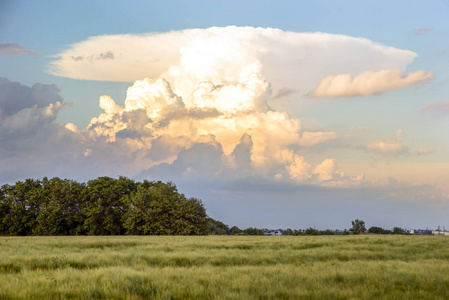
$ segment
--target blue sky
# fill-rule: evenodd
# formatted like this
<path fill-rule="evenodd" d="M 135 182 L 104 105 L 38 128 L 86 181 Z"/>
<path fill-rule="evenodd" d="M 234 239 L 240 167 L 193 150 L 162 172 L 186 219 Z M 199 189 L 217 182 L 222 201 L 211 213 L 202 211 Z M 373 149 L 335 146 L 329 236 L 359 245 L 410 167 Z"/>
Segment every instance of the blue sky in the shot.
<path fill-rule="evenodd" d="M 358 1 L 83 1 L 1 1 L 0 9 L 0 119 L 0 180 L 5 183 L 32 177 L 57 176 L 86 180 L 104 175 L 173 180 L 186 195 L 202 197 L 211 216 L 237 226 L 345 228 L 354 218 L 365 219 L 370 226 L 437 227 L 449 217 L 449 141 L 448 137 L 449 91 L 449 4 L 445 1 L 380 1 L 369 3 Z"/>

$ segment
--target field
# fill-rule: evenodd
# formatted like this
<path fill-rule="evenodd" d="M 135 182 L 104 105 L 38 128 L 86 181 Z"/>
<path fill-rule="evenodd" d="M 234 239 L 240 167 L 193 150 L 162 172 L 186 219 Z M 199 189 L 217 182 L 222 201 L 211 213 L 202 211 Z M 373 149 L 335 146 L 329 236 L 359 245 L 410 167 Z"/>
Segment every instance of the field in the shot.
<path fill-rule="evenodd" d="M 220 236 L 171 237 L 161 236 L 131 236 L 93 237 L 0 237 L 0 299 L 35 298 L 148 299 L 232 299 L 236 298 L 247 299 L 449 299 L 449 238 L 442 236 L 316 236 L 312 237 Z"/>

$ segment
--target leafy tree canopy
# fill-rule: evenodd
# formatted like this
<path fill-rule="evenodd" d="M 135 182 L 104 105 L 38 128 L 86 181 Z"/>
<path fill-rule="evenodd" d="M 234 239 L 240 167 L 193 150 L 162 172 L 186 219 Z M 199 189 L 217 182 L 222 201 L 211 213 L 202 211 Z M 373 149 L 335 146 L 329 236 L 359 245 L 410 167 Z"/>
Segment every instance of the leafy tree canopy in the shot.
<path fill-rule="evenodd" d="M 102 177 L 82 183 L 67 179 L 56 178 L 45 178 L 41 180 L 28 179 L 20 181 L 13 185 L 5 185 L 0 188 L 0 235 L 117 235 L 126 234 L 183 235 L 203 235 L 209 233 L 209 221 L 203 204 L 200 199 L 186 197 L 178 191 L 174 183 L 152 182 L 146 181 L 140 182 L 124 177 L 116 179 L 108 177 Z"/>
<path fill-rule="evenodd" d="M 365 222 L 361 220 L 357 219 L 353 221 L 351 221 L 352 225 L 352 228 L 350 230 L 353 234 L 357 234 L 364 233 L 366 230 L 365 226 Z"/>
<path fill-rule="evenodd" d="M 373 226 L 368 229 L 368 233 L 377 234 L 388 234 L 391 232 L 388 230 L 384 229 L 380 227 Z"/>

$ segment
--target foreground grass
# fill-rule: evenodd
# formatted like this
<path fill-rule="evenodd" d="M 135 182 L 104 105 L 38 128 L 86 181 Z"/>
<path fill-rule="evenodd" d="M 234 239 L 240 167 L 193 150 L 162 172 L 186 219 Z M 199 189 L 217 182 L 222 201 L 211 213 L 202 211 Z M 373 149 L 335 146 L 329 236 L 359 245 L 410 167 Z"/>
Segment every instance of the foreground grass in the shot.
<path fill-rule="evenodd" d="M 348 236 L 288 237 L 209 236 L 205 237 L 158 237 L 123 236 L 119 237 L 0 237 L 0 299 L 36 298 L 144 299 L 148 298 L 171 299 L 230 299 L 234 298 L 257 299 L 449 299 L 449 238 L 442 236 Z"/>

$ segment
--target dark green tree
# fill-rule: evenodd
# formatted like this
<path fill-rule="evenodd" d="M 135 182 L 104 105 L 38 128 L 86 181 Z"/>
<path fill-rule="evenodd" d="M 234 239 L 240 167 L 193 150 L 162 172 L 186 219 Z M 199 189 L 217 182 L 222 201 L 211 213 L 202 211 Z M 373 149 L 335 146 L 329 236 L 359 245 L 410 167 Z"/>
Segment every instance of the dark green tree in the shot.
<path fill-rule="evenodd" d="M 207 235 L 209 232 L 209 224 L 205 208 L 201 200 L 194 198 L 187 198 L 182 194 L 180 194 L 180 200 L 177 204 L 179 208 L 175 212 L 173 221 L 173 234 L 182 235 Z"/>
<path fill-rule="evenodd" d="M 352 225 L 352 228 L 350 230 L 353 234 L 357 234 L 364 233 L 366 230 L 365 226 L 365 222 L 361 220 L 357 219 L 353 221 L 351 221 Z"/>
<path fill-rule="evenodd" d="M 303 230 L 299 229 L 300 230 L 295 229 L 293 233 L 294 233 L 295 236 L 298 236 L 303 235 Z"/>
<path fill-rule="evenodd" d="M 5 211 L 9 213 L 2 219 L 4 233 L 8 235 L 17 235 L 21 236 L 30 235 L 36 224 L 36 219 L 41 207 L 42 191 L 40 180 L 27 179 L 23 182 L 18 182 L 12 186 L 8 186 L 4 192 L 3 206 Z M 9 206 L 9 210 L 5 208 Z"/>
<path fill-rule="evenodd" d="M 13 185 L 3 185 L 0 189 L 0 235 L 73 235 L 78 234 L 101 235 L 138 234 L 169 235 L 205 235 L 209 233 L 210 222 L 203 204 L 199 199 L 186 197 L 177 191 L 176 185 L 170 183 L 144 181 L 139 183 L 124 177 L 116 179 L 108 177 L 100 177 L 90 181 L 86 184 L 66 179 L 55 178 L 49 179 L 45 177 L 42 181 L 31 179 L 20 181 Z M 228 233 L 228 227 L 219 221 L 214 222 Z"/>
<path fill-rule="evenodd" d="M 209 223 L 209 234 L 212 235 L 229 235 L 230 233 L 230 231 L 229 226 L 220 221 L 210 218 L 208 219 Z"/>
<path fill-rule="evenodd" d="M 320 231 L 321 234 L 324 235 L 335 235 L 335 232 L 333 230 L 327 229 L 325 230 Z"/>
<path fill-rule="evenodd" d="M 69 235 L 82 234 L 83 230 L 82 226 L 84 221 L 84 217 L 81 212 L 86 201 L 86 194 L 87 190 L 85 184 L 80 184 L 74 181 L 66 179 L 62 180 L 56 177 L 51 179 L 44 178 L 42 181 L 41 206 L 39 213 L 36 219 L 37 223 L 33 231 L 33 235 Z"/>
<path fill-rule="evenodd" d="M 177 211 L 177 202 L 181 201 L 175 185 L 171 183 L 167 183 L 157 182 L 152 188 L 146 189 L 144 193 L 146 204 L 145 210 L 148 215 L 148 220 L 146 223 L 145 229 L 143 234 L 160 235 L 170 235 L 177 234 L 174 229 L 177 226 L 172 222 L 175 218 L 175 214 L 182 213 Z"/>
<path fill-rule="evenodd" d="M 401 235 L 406 233 L 407 232 L 403 229 L 399 227 L 394 227 L 391 232 L 391 234 L 399 234 Z"/>
<path fill-rule="evenodd" d="M 123 198 L 127 208 L 123 218 L 123 223 L 127 234 L 160 235 L 201 235 L 208 234 L 209 226 L 209 222 L 203 205 L 200 200 L 193 198 L 188 199 L 182 194 L 178 193 L 175 185 L 170 182 L 168 183 L 157 182 L 150 184 L 140 185 L 135 192 Z"/>
<path fill-rule="evenodd" d="M 135 191 L 137 185 L 134 181 L 125 177 L 119 177 L 119 179 L 115 179 L 108 177 L 100 177 L 96 179 L 90 180 L 87 184 L 87 202 L 83 212 L 86 218 L 84 224 L 84 229 L 88 235 L 117 235 L 124 234 L 125 230 L 122 223 L 122 216 L 126 213 L 124 204 L 122 200 L 123 197 L 128 195 Z"/>
<path fill-rule="evenodd" d="M 245 229 L 241 232 L 244 234 L 249 235 L 264 235 L 264 233 L 262 229 L 254 228 L 252 227 L 250 227 Z"/>
<path fill-rule="evenodd" d="M 368 233 L 377 234 L 388 234 L 389 232 L 389 231 L 384 229 L 380 227 L 373 226 L 368 229 Z"/>
<path fill-rule="evenodd" d="M 10 214 L 11 210 L 11 206 L 9 201 L 8 200 L 10 192 L 12 188 L 11 186 L 6 184 L 7 185 L 3 185 L 0 189 L 0 235 L 5 235 L 9 234 L 9 228 L 10 224 L 4 222 L 5 218 Z"/>
<path fill-rule="evenodd" d="M 282 231 L 283 235 L 294 235 L 294 233 L 292 229 L 288 228 L 287 229 Z"/>
<path fill-rule="evenodd" d="M 234 226 L 230 228 L 230 235 L 238 235 L 242 233 L 242 230 L 236 226 Z"/>
<path fill-rule="evenodd" d="M 153 199 L 153 195 L 151 190 L 152 186 L 143 185 L 139 185 L 136 192 L 133 193 L 124 197 L 123 201 L 127 208 L 125 213 L 123 217 L 123 225 L 126 231 L 126 234 L 135 235 L 139 235 L 152 234 L 151 223 L 151 207 Z"/>
<path fill-rule="evenodd" d="M 307 235 L 321 235 L 321 232 L 318 230 L 311 227 L 310 227 L 304 231 L 304 234 Z"/>

